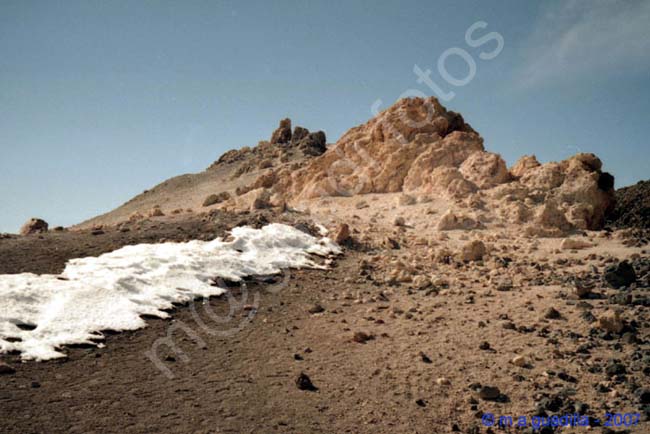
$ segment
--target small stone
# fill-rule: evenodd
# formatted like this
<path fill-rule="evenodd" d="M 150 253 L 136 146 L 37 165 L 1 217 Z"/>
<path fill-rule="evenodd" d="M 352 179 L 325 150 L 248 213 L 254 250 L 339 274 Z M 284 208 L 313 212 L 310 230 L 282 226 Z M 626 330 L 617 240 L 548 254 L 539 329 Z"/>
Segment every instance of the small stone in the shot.
<path fill-rule="evenodd" d="M 513 283 L 511 279 L 503 279 L 499 281 L 498 281 L 496 286 L 496 290 L 502 292 L 512 291 Z"/>
<path fill-rule="evenodd" d="M 350 233 L 350 229 L 348 224 L 342 223 L 338 228 L 336 234 L 335 239 L 334 239 L 337 244 L 342 244 L 350 240 L 351 235 Z"/>
<path fill-rule="evenodd" d="M 483 386 L 479 389 L 478 393 L 479 397 L 480 398 L 484 400 L 495 400 L 499 397 L 501 393 L 498 387 L 494 386 Z"/>
<path fill-rule="evenodd" d="M 370 334 L 360 331 L 355 333 L 353 336 L 353 341 L 359 343 L 366 343 L 366 342 L 374 339 L 374 336 Z"/>
<path fill-rule="evenodd" d="M 321 313 L 325 311 L 325 308 L 321 305 L 317 303 L 310 308 L 309 308 L 308 312 L 311 314 L 316 314 Z"/>
<path fill-rule="evenodd" d="M 518 367 L 523 367 L 527 366 L 528 363 L 525 357 L 518 355 L 519 356 L 515 356 L 511 361 L 512 364 Z"/>
<path fill-rule="evenodd" d="M 479 349 L 484 350 L 490 350 L 491 348 L 489 343 L 490 342 L 484 341 L 479 345 Z"/>
<path fill-rule="evenodd" d="M 300 390 L 311 391 L 317 391 L 318 389 L 312 382 L 310 378 L 307 374 L 303 373 L 300 373 L 300 374 L 296 380 L 296 385 Z"/>
<path fill-rule="evenodd" d="M 544 318 L 549 319 L 557 319 L 561 318 L 561 315 L 559 311 L 552 307 L 551 307 L 547 309 L 544 314 Z"/>
<path fill-rule="evenodd" d="M 424 363 L 431 364 L 432 362 L 432 361 L 424 352 L 420 352 L 419 354 L 421 358 L 421 359 Z"/>
<path fill-rule="evenodd" d="M 585 286 L 577 282 L 576 283 L 574 287 L 574 293 L 580 298 L 584 298 L 588 296 L 591 292 L 591 288 L 587 286 Z"/>
<path fill-rule="evenodd" d="M 432 285 L 431 279 L 426 277 L 427 276 L 417 275 L 413 280 L 413 286 L 418 289 L 422 290 L 426 289 Z"/>
<path fill-rule="evenodd" d="M 398 199 L 398 205 L 403 206 L 408 206 L 416 204 L 416 198 L 407 194 L 401 194 Z"/>
<path fill-rule="evenodd" d="M 402 227 L 406 225 L 405 220 L 404 218 L 400 216 L 401 217 L 396 217 L 394 221 L 394 225 L 400 227 Z"/>
<path fill-rule="evenodd" d="M 638 388 L 634 393 L 638 400 L 639 404 L 650 404 L 650 388 Z"/>
<path fill-rule="evenodd" d="M 15 373 L 16 372 L 14 368 L 9 365 L 5 363 L 0 362 L 0 375 L 10 375 Z"/>
<path fill-rule="evenodd" d="M 444 386 L 451 385 L 451 381 L 448 379 L 444 377 L 440 377 L 436 379 L 436 384 L 440 386 Z"/>
<path fill-rule="evenodd" d="M 610 360 L 605 370 L 606 374 L 610 376 L 622 375 L 626 373 L 627 371 L 625 365 L 624 365 L 618 360 L 614 359 Z"/>
<path fill-rule="evenodd" d="M 391 249 L 395 250 L 399 250 L 401 246 L 400 245 L 398 241 L 392 238 L 388 237 L 384 240 L 384 245 Z"/>

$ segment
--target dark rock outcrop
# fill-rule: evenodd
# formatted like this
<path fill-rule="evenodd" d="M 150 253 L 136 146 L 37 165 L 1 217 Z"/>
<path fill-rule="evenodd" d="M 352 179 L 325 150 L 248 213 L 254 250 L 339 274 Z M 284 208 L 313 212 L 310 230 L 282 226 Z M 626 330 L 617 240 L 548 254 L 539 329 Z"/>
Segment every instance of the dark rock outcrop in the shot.
<path fill-rule="evenodd" d="M 273 133 L 270 142 L 272 144 L 286 144 L 290 142 L 292 137 L 291 125 L 291 121 L 288 117 L 280 121 L 279 126 Z"/>

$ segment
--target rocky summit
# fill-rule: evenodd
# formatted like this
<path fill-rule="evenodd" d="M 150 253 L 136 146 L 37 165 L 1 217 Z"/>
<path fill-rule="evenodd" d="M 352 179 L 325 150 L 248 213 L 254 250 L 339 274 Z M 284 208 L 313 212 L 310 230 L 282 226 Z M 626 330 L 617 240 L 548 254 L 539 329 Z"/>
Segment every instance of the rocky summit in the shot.
<path fill-rule="evenodd" d="M 611 175 L 602 171 L 602 163 L 594 154 L 579 154 L 564 161 L 540 164 L 534 156 L 524 156 L 509 170 L 500 155 L 486 151 L 481 136 L 466 123 L 460 114 L 446 110 L 435 97 L 403 99 L 363 125 L 351 129 L 321 156 L 313 160 L 297 171 L 283 174 L 272 190 L 289 202 L 327 196 L 347 196 L 357 194 L 402 192 L 413 195 L 429 195 L 474 203 L 483 202 L 498 213 L 503 222 L 519 224 L 528 224 L 526 230 L 533 234 L 543 235 L 558 234 L 573 229 L 598 229 L 602 227 L 606 214 L 614 205 L 614 181 Z"/>

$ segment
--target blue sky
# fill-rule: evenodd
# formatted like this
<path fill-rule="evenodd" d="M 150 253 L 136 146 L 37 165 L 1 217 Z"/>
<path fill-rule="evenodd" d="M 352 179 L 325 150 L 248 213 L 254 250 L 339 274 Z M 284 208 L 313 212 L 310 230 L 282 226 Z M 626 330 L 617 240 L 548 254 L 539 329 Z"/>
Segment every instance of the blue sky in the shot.
<path fill-rule="evenodd" d="M 578 152 L 596 152 L 621 187 L 649 177 L 650 149 L 647 139 L 650 105 L 650 2 L 589 0 L 536 2 L 508 1 L 307 1 L 181 1 L 0 1 L 0 232 L 15 232 L 28 217 L 42 217 L 52 225 L 68 225 L 116 207 L 138 193 L 172 176 L 203 170 L 223 152 L 268 138 L 280 118 L 290 116 L 297 125 L 324 130 L 332 143 L 345 131 L 371 117 L 373 103 L 385 108 L 410 89 L 435 94 L 414 75 L 413 65 L 432 70 L 431 79 L 455 97 L 443 105 L 458 111 L 484 136 L 486 147 L 512 163 L 523 154 L 536 154 L 541 161 L 558 160 Z M 438 71 L 438 60 L 447 49 L 463 49 L 476 64 L 476 73 L 464 87 L 448 84 Z M 488 27 L 474 31 L 473 40 L 497 31 L 503 38 L 503 50 L 493 59 L 483 60 L 479 53 L 495 52 L 495 40 L 473 48 L 464 39 L 468 27 L 482 20 Z M 468 65 L 454 54 L 443 63 L 452 77 L 468 77 Z"/>

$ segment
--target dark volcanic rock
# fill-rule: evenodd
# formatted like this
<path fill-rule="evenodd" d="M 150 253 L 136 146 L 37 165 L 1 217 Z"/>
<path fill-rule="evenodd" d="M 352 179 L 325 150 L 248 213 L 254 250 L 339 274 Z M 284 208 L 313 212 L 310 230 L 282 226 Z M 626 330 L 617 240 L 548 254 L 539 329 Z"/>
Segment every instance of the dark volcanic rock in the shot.
<path fill-rule="evenodd" d="M 481 399 L 486 400 L 496 400 L 500 395 L 500 391 L 498 387 L 488 386 L 483 386 L 478 390 L 478 394 Z"/>
<path fill-rule="evenodd" d="M 301 373 L 296 380 L 296 386 L 301 390 L 311 391 L 315 391 L 319 389 L 314 385 L 309 377 L 309 376 L 304 373 Z"/>
<path fill-rule="evenodd" d="M 626 261 L 622 261 L 616 266 L 608 267 L 605 272 L 604 277 L 606 281 L 611 287 L 616 288 L 626 287 L 637 281 L 636 280 L 636 276 L 633 266 Z"/>
<path fill-rule="evenodd" d="M 309 130 L 305 128 L 298 126 L 297 125 L 294 129 L 293 134 L 291 140 L 292 143 L 296 143 L 300 141 L 309 135 Z"/>
<path fill-rule="evenodd" d="M 0 375 L 8 375 L 13 374 L 15 373 L 15 369 L 9 365 L 4 363 L 0 362 Z"/>
<path fill-rule="evenodd" d="M 311 133 L 302 141 L 300 146 L 304 153 L 308 155 L 317 156 L 323 154 L 326 150 L 326 134 L 322 131 L 316 131 L 318 132 Z"/>

